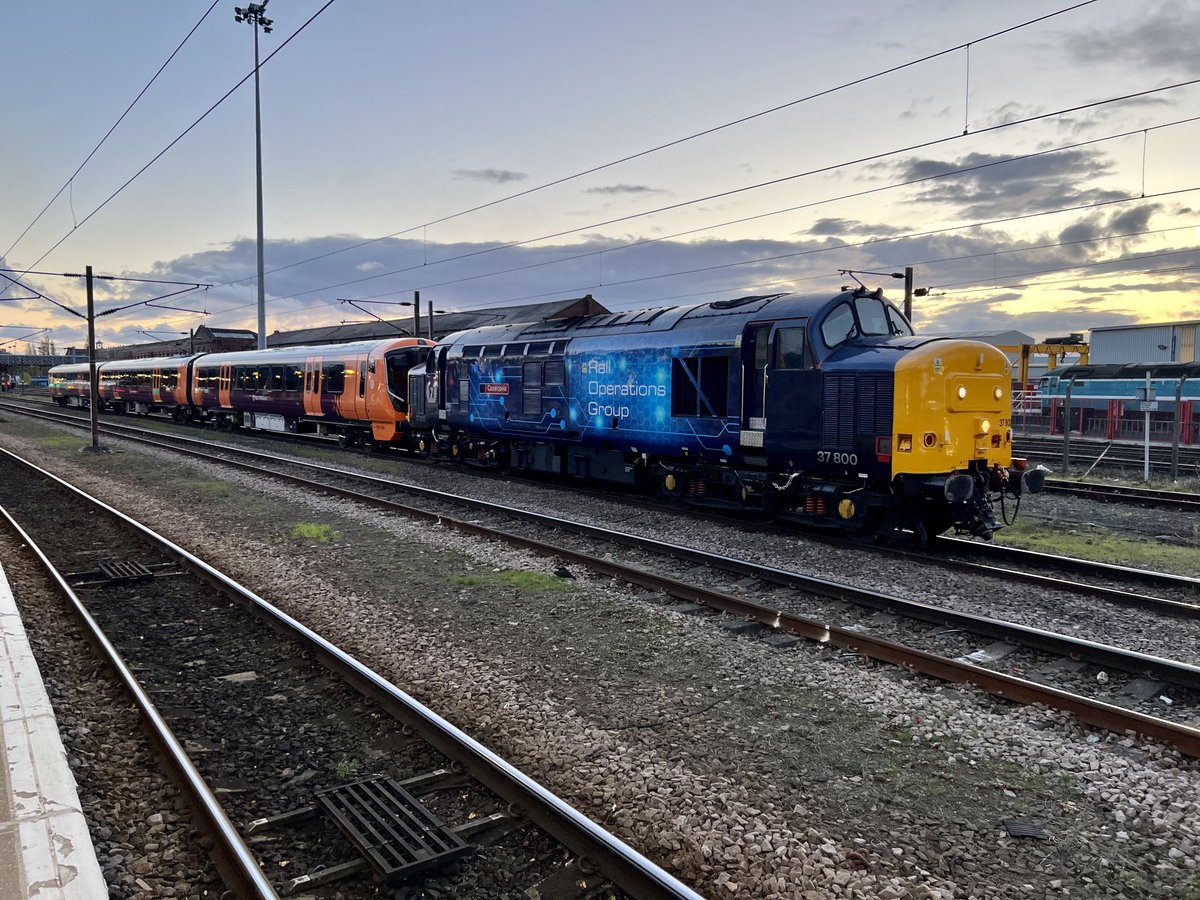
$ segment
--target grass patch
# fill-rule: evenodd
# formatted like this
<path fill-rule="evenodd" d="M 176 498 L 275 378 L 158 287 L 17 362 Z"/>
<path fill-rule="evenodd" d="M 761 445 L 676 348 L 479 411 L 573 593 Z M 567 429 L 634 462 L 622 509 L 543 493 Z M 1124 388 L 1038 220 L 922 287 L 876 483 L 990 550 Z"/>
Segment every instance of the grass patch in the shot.
<path fill-rule="evenodd" d="M 342 534 L 330 526 L 322 523 L 299 522 L 292 525 L 288 533 L 289 537 L 296 540 L 315 541 L 323 543 L 340 540 Z"/>
<path fill-rule="evenodd" d="M 90 444 L 90 436 L 82 434 L 63 434 L 49 435 L 38 438 L 39 445 L 49 450 L 78 450 Z"/>
<path fill-rule="evenodd" d="M 1045 553 L 1151 569 L 1192 574 L 1195 569 L 1195 548 L 1128 539 L 1109 529 L 1097 526 L 1082 530 L 1068 526 L 1025 519 L 996 533 L 996 543 Z"/>
<path fill-rule="evenodd" d="M 180 479 L 176 478 L 172 480 L 172 485 L 180 490 L 205 497 L 222 497 L 227 496 L 235 492 L 235 488 L 231 483 L 212 479 Z"/>
<path fill-rule="evenodd" d="M 560 590 L 565 587 L 564 579 L 549 575 L 521 570 L 507 570 L 465 575 L 452 575 L 449 580 L 452 584 L 470 587 L 506 587 L 524 591 L 549 591 Z"/>

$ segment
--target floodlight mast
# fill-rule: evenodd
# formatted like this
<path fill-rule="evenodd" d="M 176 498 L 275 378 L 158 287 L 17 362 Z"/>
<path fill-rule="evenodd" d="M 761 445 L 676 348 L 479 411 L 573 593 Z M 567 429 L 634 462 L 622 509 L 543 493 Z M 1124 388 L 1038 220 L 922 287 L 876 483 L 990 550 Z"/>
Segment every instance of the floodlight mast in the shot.
<path fill-rule="evenodd" d="M 257 260 L 257 301 L 258 323 L 257 348 L 263 350 L 266 346 L 263 203 L 262 190 L 261 113 L 259 74 L 259 26 L 265 34 L 272 32 L 273 20 L 265 17 L 265 9 L 269 0 L 259 3 L 252 3 L 245 7 L 235 7 L 235 21 L 249 23 L 254 30 L 254 54 L 256 166 Z"/>

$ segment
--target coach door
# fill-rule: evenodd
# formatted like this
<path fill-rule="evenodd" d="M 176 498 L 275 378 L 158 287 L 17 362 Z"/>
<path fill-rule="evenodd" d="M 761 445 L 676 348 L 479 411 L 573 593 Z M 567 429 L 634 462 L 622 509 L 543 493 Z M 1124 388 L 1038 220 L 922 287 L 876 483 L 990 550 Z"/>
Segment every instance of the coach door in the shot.
<path fill-rule="evenodd" d="M 322 416 L 320 391 L 321 379 L 321 361 L 319 357 L 309 357 L 305 359 L 304 376 L 304 388 L 303 393 L 305 414 L 311 416 Z"/>
<path fill-rule="evenodd" d="M 225 363 L 220 365 L 218 377 L 218 395 L 220 407 L 226 409 L 232 408 L 232 400 L 231 396 L 232 388 L 232 364 Z"/>

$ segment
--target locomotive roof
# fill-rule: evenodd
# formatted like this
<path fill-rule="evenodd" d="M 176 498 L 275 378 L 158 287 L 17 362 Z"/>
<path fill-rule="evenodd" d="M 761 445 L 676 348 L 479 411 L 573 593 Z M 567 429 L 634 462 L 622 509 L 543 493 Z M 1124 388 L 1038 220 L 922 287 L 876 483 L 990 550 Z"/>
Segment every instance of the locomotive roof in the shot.
<path fill-rule="evenodd" d="M 485 326 L 461 332 L 452 336 L 453 343 L 500 343 L 508 341 L 587 337 L 602 334 L 627 334 L 671 330 L 682 323 L 699 324 L 706 320 L 736 319 L 747 322 L 758 317 L 776 319 L 813 317 L 838 301 L 860 295 L 852 292 L 833 295 L 825 294 L 804 296 L 787 293 L 756 295 L 686 306 L 669 306 L 535 322 Z"/>

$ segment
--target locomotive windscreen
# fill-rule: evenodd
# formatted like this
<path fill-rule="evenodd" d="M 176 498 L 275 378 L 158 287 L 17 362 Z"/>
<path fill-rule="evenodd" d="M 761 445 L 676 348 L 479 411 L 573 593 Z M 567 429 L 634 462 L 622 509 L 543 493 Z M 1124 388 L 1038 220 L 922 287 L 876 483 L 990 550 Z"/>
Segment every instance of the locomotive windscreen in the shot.
<path fill-rule="evenodd" d="M 400 350 L 387 353 L 386 360 L 388 391 L 393 400 L 393 404 L 402 411 L 407 411 L 408 371 L 419 362 L 425 351 L 419 350 Z"/>

